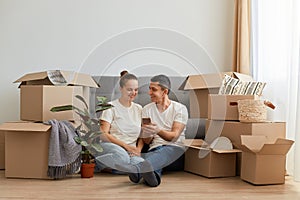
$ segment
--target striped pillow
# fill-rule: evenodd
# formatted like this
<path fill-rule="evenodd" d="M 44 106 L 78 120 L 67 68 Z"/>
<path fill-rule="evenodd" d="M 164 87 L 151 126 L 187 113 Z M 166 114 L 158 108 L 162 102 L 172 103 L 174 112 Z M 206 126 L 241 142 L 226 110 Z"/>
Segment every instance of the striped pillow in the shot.
<path fill-rule="evenodd" d="M 225 74 L 225 76 L 222 82 L 222 84 L 219 90 L 219 94 L 242 95 L 256 95 L 261 96 L 266 83 L 260 82 L 256 82 L 242 81 Z"/>

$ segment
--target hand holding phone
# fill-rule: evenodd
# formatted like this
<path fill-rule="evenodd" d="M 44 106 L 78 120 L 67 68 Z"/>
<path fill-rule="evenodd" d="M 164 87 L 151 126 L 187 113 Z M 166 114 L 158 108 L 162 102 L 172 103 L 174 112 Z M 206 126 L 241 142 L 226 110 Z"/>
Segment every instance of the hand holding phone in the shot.
<path fill-rule="evenodd" d="M 151 124 L 151 119 L 149 118 L 142 118 L 142 123 L 143 125 L 147 125 Z"/>

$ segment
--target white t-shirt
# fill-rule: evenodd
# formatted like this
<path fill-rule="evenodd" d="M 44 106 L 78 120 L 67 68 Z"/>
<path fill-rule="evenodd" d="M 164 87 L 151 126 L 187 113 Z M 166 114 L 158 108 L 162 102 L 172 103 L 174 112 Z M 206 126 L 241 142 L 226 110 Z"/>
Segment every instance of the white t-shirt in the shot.
<path fill-rule="evenodd" d="M 130 107 L 126 107 L 121 104 L 118 99 L 115 100 L 111 102 L 110 102 L 113 106 L 115 106 L 110 109 L 103 111 L 102 115 L 101 115 L 100 119 L 106 121 L 111 124 L 110 133 L 112 135 L 116 138 L 124 142 L 129 145 L 136 146 L 136 142 L 138 137 L 139 137 L 141 129 L 141 116 L 142 106 L 133 102 L 132 103 Z"/>
<path fill-rule="evenodd" d="M 186 125 L 188 118 L 188 112 L 186 106 L 180 103 L 173 101 L 171 101 L 171 103 L 167 109 L 164 112 L 160 113 L 157 108 L 156 103 L 153 102 L 145 106 L 142 111 L 142 117 L 149 117 L 151 120 L 151 122 L 157 124 L 157 125 L 160 129 L 170 131 L 172 128 L 174 122 L 178 122 L 183 124 Z M 151 144 L 150 145 L 150 149 L 163 145 L 170 145 L 183 146 L 183 141 L 185 138 L 185 127 L 180 136 L 177 140 L 178 141 L 167 141 L 162 138 L 158 135 L 155 135 L 153 140 Z"/>

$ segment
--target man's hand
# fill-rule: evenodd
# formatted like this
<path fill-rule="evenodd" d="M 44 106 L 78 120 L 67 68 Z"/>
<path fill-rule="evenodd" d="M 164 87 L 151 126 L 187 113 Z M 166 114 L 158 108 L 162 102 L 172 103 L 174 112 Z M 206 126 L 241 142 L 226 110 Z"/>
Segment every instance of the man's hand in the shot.
<path fill-rule="evenodd" d="M 154 135 L 156 135 L 159 131 L 160 133 L 160 128 L 155 124 L 147 124 L 149 125 L 144 125 L 142 126 L 142 130 L 141 137 L 143 138 L 147 138 L 154 137 Z"/>

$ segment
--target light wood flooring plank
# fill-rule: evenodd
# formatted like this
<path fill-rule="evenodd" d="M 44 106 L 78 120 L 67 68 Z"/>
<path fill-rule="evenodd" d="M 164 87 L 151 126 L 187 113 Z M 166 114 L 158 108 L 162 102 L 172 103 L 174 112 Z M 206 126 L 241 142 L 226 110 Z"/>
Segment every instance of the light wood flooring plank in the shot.
<path fill-rule="evenodd" d="M 256 186 L 243 181 L 239 177 L 225 178 L 218 178 L 210 179 L 189 173 L 183 172 L 170 172 L 163 175 L 162 181 L 161 185 L 155 188 L 148 187 L 142 184 L 131 184 L 126 175 L 115 175 L 104 173 L 95 174 L 95 177 L 90 179 L 82 179 L 79 174 L 62 180 L 49 180 L 27 179 L 8 179 L 4 177 L 4 171 L 0 169 L 0 199 L 30 199 L 37 200 L 44 199 L 48 200 L 69 199 L 75 200 L 106 199 L 161 199 L 188 199 L 225 200 L 250 199 L 277 200 L 281 199 L 285 200 L 296 200 L 300 199 L 300 183 L 293 181 L 292 177 L 286 176 L 286 184 L 280 185 Z"/>

